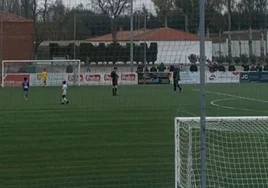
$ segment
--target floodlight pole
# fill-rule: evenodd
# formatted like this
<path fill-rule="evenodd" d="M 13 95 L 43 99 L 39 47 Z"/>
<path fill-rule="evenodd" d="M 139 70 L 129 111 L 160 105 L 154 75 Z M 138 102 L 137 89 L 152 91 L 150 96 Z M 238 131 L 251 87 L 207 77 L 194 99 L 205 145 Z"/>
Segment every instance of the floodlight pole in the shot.
<path fill-rule="evenodd" d="M 200 31 L 200 139 L 201 159 L 201 188 L 206 188 L 206 124 L 205 99 L 206 95 L 205 86 L 205 63 L 206 59 L 205 54 L 205 0 L 199 0 L 200 8 L 200 21 L 199 25 Z"/>
<path fill-rule="evenodd" d="M 135 0 L 131 0 L 131 8 L 130 23 L 130 60 L 131 72 L 133 72 L 133 40 L 134 36 L 133 31 L 134 33 L 133 24 L 133 1 Z"/>

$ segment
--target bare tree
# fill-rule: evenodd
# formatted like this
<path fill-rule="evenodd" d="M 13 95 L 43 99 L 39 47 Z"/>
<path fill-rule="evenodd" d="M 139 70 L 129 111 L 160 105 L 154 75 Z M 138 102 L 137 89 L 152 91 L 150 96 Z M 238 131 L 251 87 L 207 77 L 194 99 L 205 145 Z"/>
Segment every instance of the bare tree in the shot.
<path fill-rule="evenodd" d="M 30 9 L 31 0 L 21 0 L 21 7 L 23 15 L 24 16 L 27 18 L 30 18 L 30 11 L 31 7 Z"/>
<path fill-rule="evenodd" d="M 93 0 L 93 2 L 100 10 L 103 14 L 109 15 L 109 16 L 111 19 L 111 31 L 113 40 L 113 44 L 117 42 L 117 34 L 118 20 L 119 16 L 129 10 L 131 3 L 132 0 Z"/>
<path fill-rule="evenodd" d="M 251 57 L 253 55 L 252 42 L 252 14 L 255 8 L 255 4 L 254 0 L 241 0 L 241 4 L 242 4 L 244 9 L 248 16 L 249 33 L 249 56 Z"/>
<path fill-rule="evenodd" d="M 49 4 L 49 0 L 44 0 L 43 4 L 42 13 L 42 18 L 44 23 L 46 23 L 47 19 L 48 8 Z"/>
<path fill-rule="evenodd" d="M 174 0 L 152 0 L 156 8 L 157 13 L 160 17 L 164 23 L 165 27 L 168 27 L 168 17 L 172 12 L 173 9 L 174 11 Z"/>
<path fill-rule="evenodd" d="M 232 56 L 231 40 L 231 28 L 232 22 L 231 24 L 232 19 L 231 21 L 232 6 L 232 0 L 227 0 L 227 4 L 228 18 L 228 55 L 230 59 Z"/>
<path fill-rule="evenodd" d="M 20 8 L 20 1 L 18 0 L 4 0 L 0 1 L 1 6 L 1 10 L 7 11 L 11 13 L 19 15 L 20 11 L 19 12 Z"/>

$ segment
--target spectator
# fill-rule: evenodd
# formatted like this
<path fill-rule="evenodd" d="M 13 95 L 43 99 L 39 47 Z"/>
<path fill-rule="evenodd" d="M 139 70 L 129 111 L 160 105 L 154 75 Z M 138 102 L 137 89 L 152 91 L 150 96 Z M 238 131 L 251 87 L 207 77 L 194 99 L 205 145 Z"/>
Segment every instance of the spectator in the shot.
<path fill-rule="evenodd" d="M 86 70 L 87 73 L 91 72 L 89 65 Z"/>
<path fill-rule="evenodd" d="M 250 71 L 257 71 L 257 67 L 254 65 L 252 65 L 250 69 Z"/>
<path fill-rule="evenodd" d="M 218 67 L 218 70 L 221 72 L 225 72 L 226 70 L 225 66 L 222 64 L 221 63 Z"/>
<path fill-rule="evenodd" d="M 237 71 L 236 70 L 236 68 L 232 63 L 230 66 L 229 64 L 228 71 L 233 72 Z"/>
<path fill-rule="evenodd" d="M 264 67 L 263 69 L 264 71 L 268 71 L 268 62 Z"/>
<path fill-rule="evenodd" d="M 217 71 L 218 69 L 218 67 L 216 63 L 215 62 L 213 63 L 210 61 L 206 61 L 209 63 L 208 67 L 210 72 L 212 72 L 212 73 Z"/>
<path fill-rule="evenodd" d="M 243 71 L 249 71 L 250 69 L 249 65 L 247 64 L 243 64 L 242 67 L 243 67 Z"/>
<path fill-rule="evenodd" d="M 192 63 L 190 67 L 190 71 L 193 72 L 198 72 L 198 68 L 196 64 L 194 63 Z"/>
<path fill-rule="evenodd" d="M 145 66 L 144 71 L 145 72 L 149 72 L 149 70 L 147 66 Z"/>
<path fill-rule="evenodd" d="M 172 72 L 173 72 L 175 68 L 174 65 L 172 65 L 169 67 L 169 71 Z"/>
<path fill-rule="evenodd" d="M 157 72 L 157 69 L 154 65 L 152 68 L 151 66 L 150 72 Z"/>
<path fill-rule="evenodd" d="M 163 62 L 161 62 L 159 66 L 157 68 L 159 72 L 163 72 L 167 69 L 166 68 Z"/>
<path fill-rule="evenodd" d="M 259 63 L 256 68 L 258 70 L 256 71 L 262 72 L 263 69 L 261 65 Z"/>
<path fill-rule="evenodd" d="M 138 74 L 139 73 L 143 72 L 143 65 L 138 65 L 137 70 Z"/>

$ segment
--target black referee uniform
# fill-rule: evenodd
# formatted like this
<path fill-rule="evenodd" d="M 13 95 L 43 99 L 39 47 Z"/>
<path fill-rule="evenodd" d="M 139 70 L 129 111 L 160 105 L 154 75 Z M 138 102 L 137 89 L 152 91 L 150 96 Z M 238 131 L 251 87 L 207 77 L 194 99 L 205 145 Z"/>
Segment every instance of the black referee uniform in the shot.
<path fill-rule="evenodd" d="M 175 68 L 173 72 L 173 80 L 174 92 L 178 91 L 177 90 L 177 87 L 181 93 L 182 89 L 179 83 L 180 79 L 180 69 L 179 68 Z"/>
<path fill-rule="evenodd" d="M 116 96 L 117 94 L 118 78 L 119 77 L 118 74 L 116 73 L 117 69 L 118 68 L 113 68 L 115 69 L 111 72 L 112 84 L 112 92 L 113 96 Z"/>

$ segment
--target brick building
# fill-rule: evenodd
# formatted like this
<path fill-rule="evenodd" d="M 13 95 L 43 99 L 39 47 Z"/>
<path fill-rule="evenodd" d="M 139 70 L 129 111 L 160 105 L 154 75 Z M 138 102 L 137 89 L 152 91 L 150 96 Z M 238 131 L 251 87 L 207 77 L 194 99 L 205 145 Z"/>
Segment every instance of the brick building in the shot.
<path fill-rule="evenodd" d="M 0 11 L 0 50 L 2 57 L 1 59 L 6 60 L 25 60 L 32 59 L 34 46 L 33 41 L 34 43 L 34 26 L 33 21 L 4 11 Z M 1 26 L 3 26 L 2 30 Z"/>

